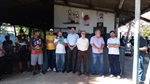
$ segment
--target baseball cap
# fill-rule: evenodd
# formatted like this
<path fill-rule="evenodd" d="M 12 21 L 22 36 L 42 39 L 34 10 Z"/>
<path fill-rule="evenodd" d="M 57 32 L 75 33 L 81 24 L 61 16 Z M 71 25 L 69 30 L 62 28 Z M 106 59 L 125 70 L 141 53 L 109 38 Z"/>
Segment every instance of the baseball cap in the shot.
<path fill-rule="evenodd" d="M 51 32 L 55 31 L 51 28 L 48 30 Z"/>

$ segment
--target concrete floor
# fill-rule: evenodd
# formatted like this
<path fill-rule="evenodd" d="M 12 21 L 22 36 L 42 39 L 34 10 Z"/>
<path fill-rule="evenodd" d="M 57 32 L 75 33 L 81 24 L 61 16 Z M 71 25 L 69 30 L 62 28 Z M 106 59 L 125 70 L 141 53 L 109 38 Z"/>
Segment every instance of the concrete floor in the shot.
<path fill-rule="evenodd" d="M 131 61 L 130 57 L 125 57 L 125 70 L 124 74 L 123 74 L 121 79 L 114 78 L 110 78 L 107 76 L 104 78 L 101 77 L 97 75 L 98 76 L 89 75 L 91 76 L 86 76 L 84 75 L 78 76 L 76 72 L 76 74 L 68 73 L 59 73 L 53 72 L 51 71 L 52 72 L 48 72 L 44 75 L 41 75 L 39 74 L 35 76 L 33 76 L 31 72 L 25 72 L 24 74 L 16 73 L 15 73 L 5 76 L 3 80 L 1 82 L 0 80 L 0 84 L 132 84 L 131 77 L 132 79 L 132 59 Z M 147 68 L 147 64 L 145 64 L 145 68 Z"/>

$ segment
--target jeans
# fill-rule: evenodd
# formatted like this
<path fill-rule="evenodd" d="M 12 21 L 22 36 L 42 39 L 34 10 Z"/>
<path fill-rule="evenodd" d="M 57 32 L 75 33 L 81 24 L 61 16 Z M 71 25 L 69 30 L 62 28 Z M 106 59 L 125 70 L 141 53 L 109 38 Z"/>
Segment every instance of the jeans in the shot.
<path fill-rule="evenodd" d="M 139 82 L 143 82 L 144 80 L 144 58 L 145 54 L 140 54 L 139 59 L 138 72 L 138 80 Z"/>
<path fill-rule="evenodd" d="M 120 64 L 119 55 L 114 55 L 110 54 L 108 55 L 109 57 L 109 65 L 111 70 L 111 74 L 115 76 L 120 75 L 121 71 Z"/>
<path fill-rule="evenodd" d="M 103 53 L 93 53 L 92 58 L 93 56 L 93 64 L 92 73 L 95 74 L 97 69 L 95 68 L 97 67 L 96 65 L 97 57 L 99 61 L 99 65 L 100 71 L 99 70 L 100 75 L 103 75 Z"/>
<path fill-rule="evenodd" d="M 65 54 L 62 54 L 56 53 L 56 63 L 57 71 L 63 71 L 64 69 L 65 58 Z"/>
<path fill-rule="evenodd" d="M 50 69 L 56 68 L 56 61 L 55 50 L 47 50 L 48 63 L 48 67 L 52 68 Z"/>
<path fill-rule="evenodd" d="M 150 61 L 149 59 L 149 63 L 146 75 L 145 84 L 149 84 L 150 82 Z"/>

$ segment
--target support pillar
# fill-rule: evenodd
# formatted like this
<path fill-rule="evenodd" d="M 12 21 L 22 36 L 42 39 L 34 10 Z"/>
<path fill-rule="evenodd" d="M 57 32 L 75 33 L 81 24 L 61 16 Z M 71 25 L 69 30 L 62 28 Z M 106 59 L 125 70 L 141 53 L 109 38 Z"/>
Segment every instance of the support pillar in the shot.
<path fill-rule="evenodd" d="M 141 16 L 140 12 L 141 8 L 140 10 L 141 4 L 141 0 L 135 0 L 135 28 L 136 28 L 134 32 L 134 38 L 135 36 L 134 43 L 134 56 L 133 67 L 133 71 L 132 76 L 133 84 L 138 84 L 138 68 L 139 60 L 138 62 L 139 56 L 139 39 L 140 25 L 140 14 Z"/>

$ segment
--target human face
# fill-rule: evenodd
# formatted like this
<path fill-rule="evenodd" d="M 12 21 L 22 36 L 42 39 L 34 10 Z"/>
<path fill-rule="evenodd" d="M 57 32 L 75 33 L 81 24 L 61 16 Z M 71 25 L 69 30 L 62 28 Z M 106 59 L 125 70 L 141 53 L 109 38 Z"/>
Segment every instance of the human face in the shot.
<path fill-rule="evenodd" d="M 101 33 L 101 32 L 102 31 L 99 30 L 95 31 L 95 33 L 96 37 L 100 37 Z"/>
<path fill-rule="evenodd" d="M 58 37 L 61 37 L 62 36 L 62 32 L 58 32 Z"/>
<path fill-rule="evenodd" d="M 39 37 L 40 36 L 40 32 L 36 32 L 35 35 Z"/>
<path fill-rule="evenodd" d="M 71 33 L 74 34 L 75 33 L 75 29 L 73 28 L 71 28 Z"/>
<path fill-rule="evenodd" d="M 110 37 L 113 37 L 111 38 L 115 37 L 115 33 L 113 32 L 111 32 L 110 35 Z"/>
<path fill-rule="evenodd" d="M 81 32 L 81 37 L 84 38 L 85 38 L 86 33 L 85 32 Z"/>
<path fill-rule="evenodd" d="M 50 32 L 50 35 L 53 35 L 53 32 Z"/>

